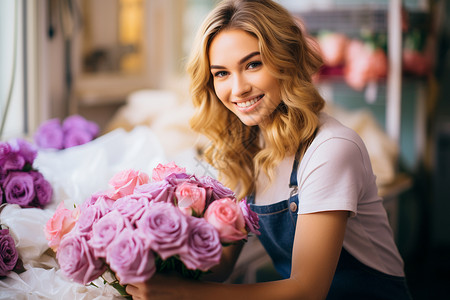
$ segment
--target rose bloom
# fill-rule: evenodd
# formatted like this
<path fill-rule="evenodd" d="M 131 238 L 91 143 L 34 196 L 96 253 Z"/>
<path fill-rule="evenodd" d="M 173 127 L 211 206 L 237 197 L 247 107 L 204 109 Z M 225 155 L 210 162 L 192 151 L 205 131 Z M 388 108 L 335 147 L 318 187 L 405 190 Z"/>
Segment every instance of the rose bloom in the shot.
<path fill-rule="evenodd" d="M 24 158 L 25 162 L 25 163 L 32 164 L 37 156 L 37 150 L 34 145 L 23 139 L 14 139 L 9 142 L 9 143 L 11 147 L 12 151 L 17 153 Z"/>
<path fill-rule="evenodd" d="M 164 179 L 169 175 L 173 173 L 185 173 L 187 169 L 179 167 L 173 162 L 171 162 L 167 164 L 158 164 L 156 168 L 153 169 L 152 177 L 152 181 L 159 181 Z"/>
<path fill-rule="evenodd" d="M 2 165 L 3 170 L 8 171 L 21 171 L 24 167 L 26 163 L 24 157 L 17 152 L 11 152 L 8 154 L 3 158 Z"/>
<path fill-rule="evenodd" d="M 176 189 L 176 195 L 178 202 L 178 207 L 184 214 L 189 215 L 195 214 L 199 216 L 202 214 L 205 208 L 206 193 L 204 188 L 200 187 L 195 183 L 185 182 L 179 185 Z"/>
<path fill-rule="evenodd" d="M 23 207 L 28 207 L 33 200 L 35 196 L 34 187 L 34 182 L 33 178 L 29 173 L 25 172 L 18 172 L 9 172 L 4 182 L 4 191 L 6 202 L 12 204 L 17 204 Z"/>
<path fill-rule="evenodd" d="M 235 198 L 235 194 L 232 190 L 227 187 L 226 187 L 219 181 L 209 176 L 203 176 L 199 178 L 199 182 L 203 185 L 207 187 L 211 187 L 212 189 L 213 196 L 213 200 L 216 200 L 226 198 Z"/>
<path fill-rule="evenodd" d="M 143 239 L 129 228 L 125 228 L 115 239 L 107 249 L 106 256 L 106 260 L 112 270 L 120 280 L 120 284 L 126 284 L 147 281 L 156 271 L 155 262 L 155 258 L 153 253 Z"/>
<path fill-rule="evenodd" d="M 131 195 L 120 198 L 113 203 L 112 209 L 120 213 L 124 217 L 133 225 L 142 215 L 149 206 L 149 199 L 145 197 L 142 197 L 134 195 Z"/>
<path fill-rule="evenodd" d="M 93 122 L 87 120 L 81 116 L 79 115 L 71 115 L 64 120 L 62 127 L 62 128 L 65 134 L 69 131 L 76 129 L 76 130 L 85 131 L 88 135 L 90 139 L 91 140 L 97 136 L 99 132 L 99 128 L 97 124 Z"/>
<path fill-rule="evenodd" d="M 117 211 L 113 210 L 94 223 L 92 227 L 92 237 L 89 242 L 89 246 L 90 244 L 94 250 L 95 257 L 106 257 L 106 250 L 117 236 L 123 230 L 125 226 L 125 218 Z"/>
<path fill-rule="evenodd" d="M 152 203 L 136 224 L 138 234 L 145 237 L 151 248 L 160 255 L 162 259 L 166 259 L 171 256 L 185 252 L 187 248 L 186 242 L 189 228 L 187 218 L 178 208 L 168 203 L 157 202 L 159 203 Z"/>
<path fill-rule="evenodd" d="M 62 273 L 69 278 L 73 279 L 74 281 L 85 285 L 96 279 L 106 271 L 106 265 L 102 260 L 94 258 L 93 249 L 89 247 L 88 243 L 84 236 L 71 233 L 63 237 L 57 255 L 57 257 Z"/>
<path fill-rule="evenodd" d="M 89 239 L 92 234 L 92 228 L 93 224 L 97 222 L 103 215 L 103 214 L 100 207 L 93 205 L 90 206 L 80 207 L 80 213 L 74 229 L 77 233 L 84 234 L 86 234 L 88 239 Z"/>
<path fill-rule="evenodd" d="M 41 148 L 48 149 L 63 149 L 63 131 L 59 119 L 55 118 L 56 119 L 51 119 L 46 121 L 41 124 L 37 130 L 34 135 L 34 139 L 37 146 Z"/>
<path fill-rule="evenodd" d="M 78 219 L 79 215 L 79 210 L 80 209 L 76 208 L 72 211 L 64 207 L 64 203 L 62 201 L 58 206 L 52 218 L 47 221 L 44 231 L 46 238 L 49 242 L 49 247 L 53 249 L 56 253 L 60 244 L 62 238 L 73 229 Z"/>
<path fill-rule="evenodd" d="M 214 201 L 213 201 L 207 209 L 204 216 L 205 220 L 214 226 L 218 231 L 220 236 L 221 242 L 225 243 L 229 243 L 247 238 L 247 233 L 245 229 L 245 220 L 240 208 L 236 201 L 229 198 L 226 198 Z"/>
<path fill-rule="evenodd" d="M 239 202 L 239 205 L 241 209 L 245 221 L 246 227 L 247 232 L 251 232 L 255 234 L 259 235 L 260 233 L 258 229 L 260 228 L 258 215 L 250 209 L 248 202 L 247 204 L 247 199 L 245 198 Z"/>
<path fill-rule="evenodd" d="M 110 185 L 114 190 L 110 195 L 111 198 L 115 200 L 124 196 L 131 195 L 134 191 L 135 187 L 149 182 L 149 177 L 146 173 L 130 169 L 126 170 L 120 172 L 113 176 L 113 177 L 109 182 Z"/>
<path fill-rule="evenodd" d="M 173 204 L 173 200 L 175 191 L 175 187 L 173 186 L 165 180 L 157 181 L 147 183 L 136 187 L 133 193 L 137 196 L 147 197 L 150 201 L 155 202 L 167 202 Z"/>
<path fill-rule="evenodd" d="M 0 276 L 5 276 L 11 271 L 15 268 L 18 260 L 18 252 L 15 246 L 15 243 L 13 239 L 10 235 L 8 229 L 1 229 L 0 232 Z"/>
<path fill-rule="evenodd" d="M 32 206 L 34 206 L 42 208 L 50 202 L 52 198 L 53 192 L 52 186 L 50 184 L 43 176 L 40 172 L 33 171 L 29 171 L 30 175 L 33 177 L 34 181 L 34 186 L 35 194 L 36 196 L 33 204 L 36 204 Z"/>
<path fill-rule="evenodd" d="M 190 231 L 188 239 L 188 252 L 180 254 L 180 258 L 187 268 L 194 270 L 197 269 L 204 271 L 206 271 L 220 262 L 222 251 L 222 244 L 221 246 L 219 235 L 216 229 L 203 218 L 190 217 L 189 219 Z"/>
<path fill-rule="evenodd" d="M 85 144 L 91 141 L 92 140 L 92 136 L 87 132 L 79 129 L 73 129 L 64 133 L 63 143 L 63 147 L 65 148 L 69 148 Z"/>

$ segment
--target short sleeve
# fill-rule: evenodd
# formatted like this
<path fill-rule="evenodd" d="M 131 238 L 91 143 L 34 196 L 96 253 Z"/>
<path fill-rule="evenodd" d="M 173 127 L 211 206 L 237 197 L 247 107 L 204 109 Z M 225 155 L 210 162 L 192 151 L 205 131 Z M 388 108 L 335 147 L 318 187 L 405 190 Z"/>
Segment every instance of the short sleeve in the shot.
<path fill-rule="evenodd" d="M 303 158 L 298 171 L 299 203 L 299 214 L 303 214 L 323 211 L 342 210 L 350 211 L 352 216 L 356 215 L 358 202 L 362 195 L 364 187 L 364 182 L 367 177 L 367 172 L 361 150 L 357 143 L 349 139 L 341 138 L 331 138 L 324 141 L 314 149 L 309 149 L 313 152 Z"/>

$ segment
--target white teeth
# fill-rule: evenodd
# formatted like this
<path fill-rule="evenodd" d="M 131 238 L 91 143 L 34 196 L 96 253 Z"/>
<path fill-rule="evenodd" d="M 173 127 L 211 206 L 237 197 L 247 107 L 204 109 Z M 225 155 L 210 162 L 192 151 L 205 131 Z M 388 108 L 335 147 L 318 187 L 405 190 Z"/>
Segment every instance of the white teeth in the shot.
<path fill-rule="evenodd" d="M 257 102 L 261 97 L 256 97 L 258 98 L 255 98 L 251 100 L 244 102 L 237 103 L 237 107 L 238 106 L 242 108 L 245 108 L 250 106 Z"/>

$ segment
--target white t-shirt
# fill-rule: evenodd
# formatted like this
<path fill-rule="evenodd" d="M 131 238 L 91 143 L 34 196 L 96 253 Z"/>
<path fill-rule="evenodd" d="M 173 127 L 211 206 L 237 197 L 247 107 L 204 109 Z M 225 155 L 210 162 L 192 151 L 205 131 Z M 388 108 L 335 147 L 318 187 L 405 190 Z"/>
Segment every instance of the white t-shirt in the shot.
<path fill-rule="evenodd" d="M 404 276 L 403 261 L 396 246 L 384 206 L 378 192 L 368 153 L 363 142 L 356 132 L 344 126 L 336 120 L 324 113 L 320 113 L 320 127 L 315 138 L 306 152 L 299 166 L 297 174 L 299 205 L 299 214 L 305 214 L 323 211 L 346 210 L 350 212 L 344 239 L 343 247 L 357 259 L 368 266 L 387 274 L 397 276 Z M 289 155 L 279 164 L 274 181 L 270 185 L 263 172 L 258 179 L 255 200 L 256 205 L 265 205 L 288 199 L 290 194 L 289 183 L 294 157 Z"/>

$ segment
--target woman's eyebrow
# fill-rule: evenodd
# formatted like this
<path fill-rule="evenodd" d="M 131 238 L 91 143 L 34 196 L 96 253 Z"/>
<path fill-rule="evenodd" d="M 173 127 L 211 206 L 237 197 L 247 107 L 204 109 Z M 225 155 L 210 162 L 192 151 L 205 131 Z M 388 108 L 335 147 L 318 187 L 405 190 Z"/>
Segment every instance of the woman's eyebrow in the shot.
<path fill-rule="evenodd" d="M 246 61 L 253 57 L 253 56 L 260 55 L 260 52 L 258 51 L 256 51 L 249 54 L 242 58 L 239 62 L 239 64 L 243 64 Z M 211 64 L 210 69 L 225 69 L 225 67 L 224 66 L 216 65 L 212 65 Z"/>

